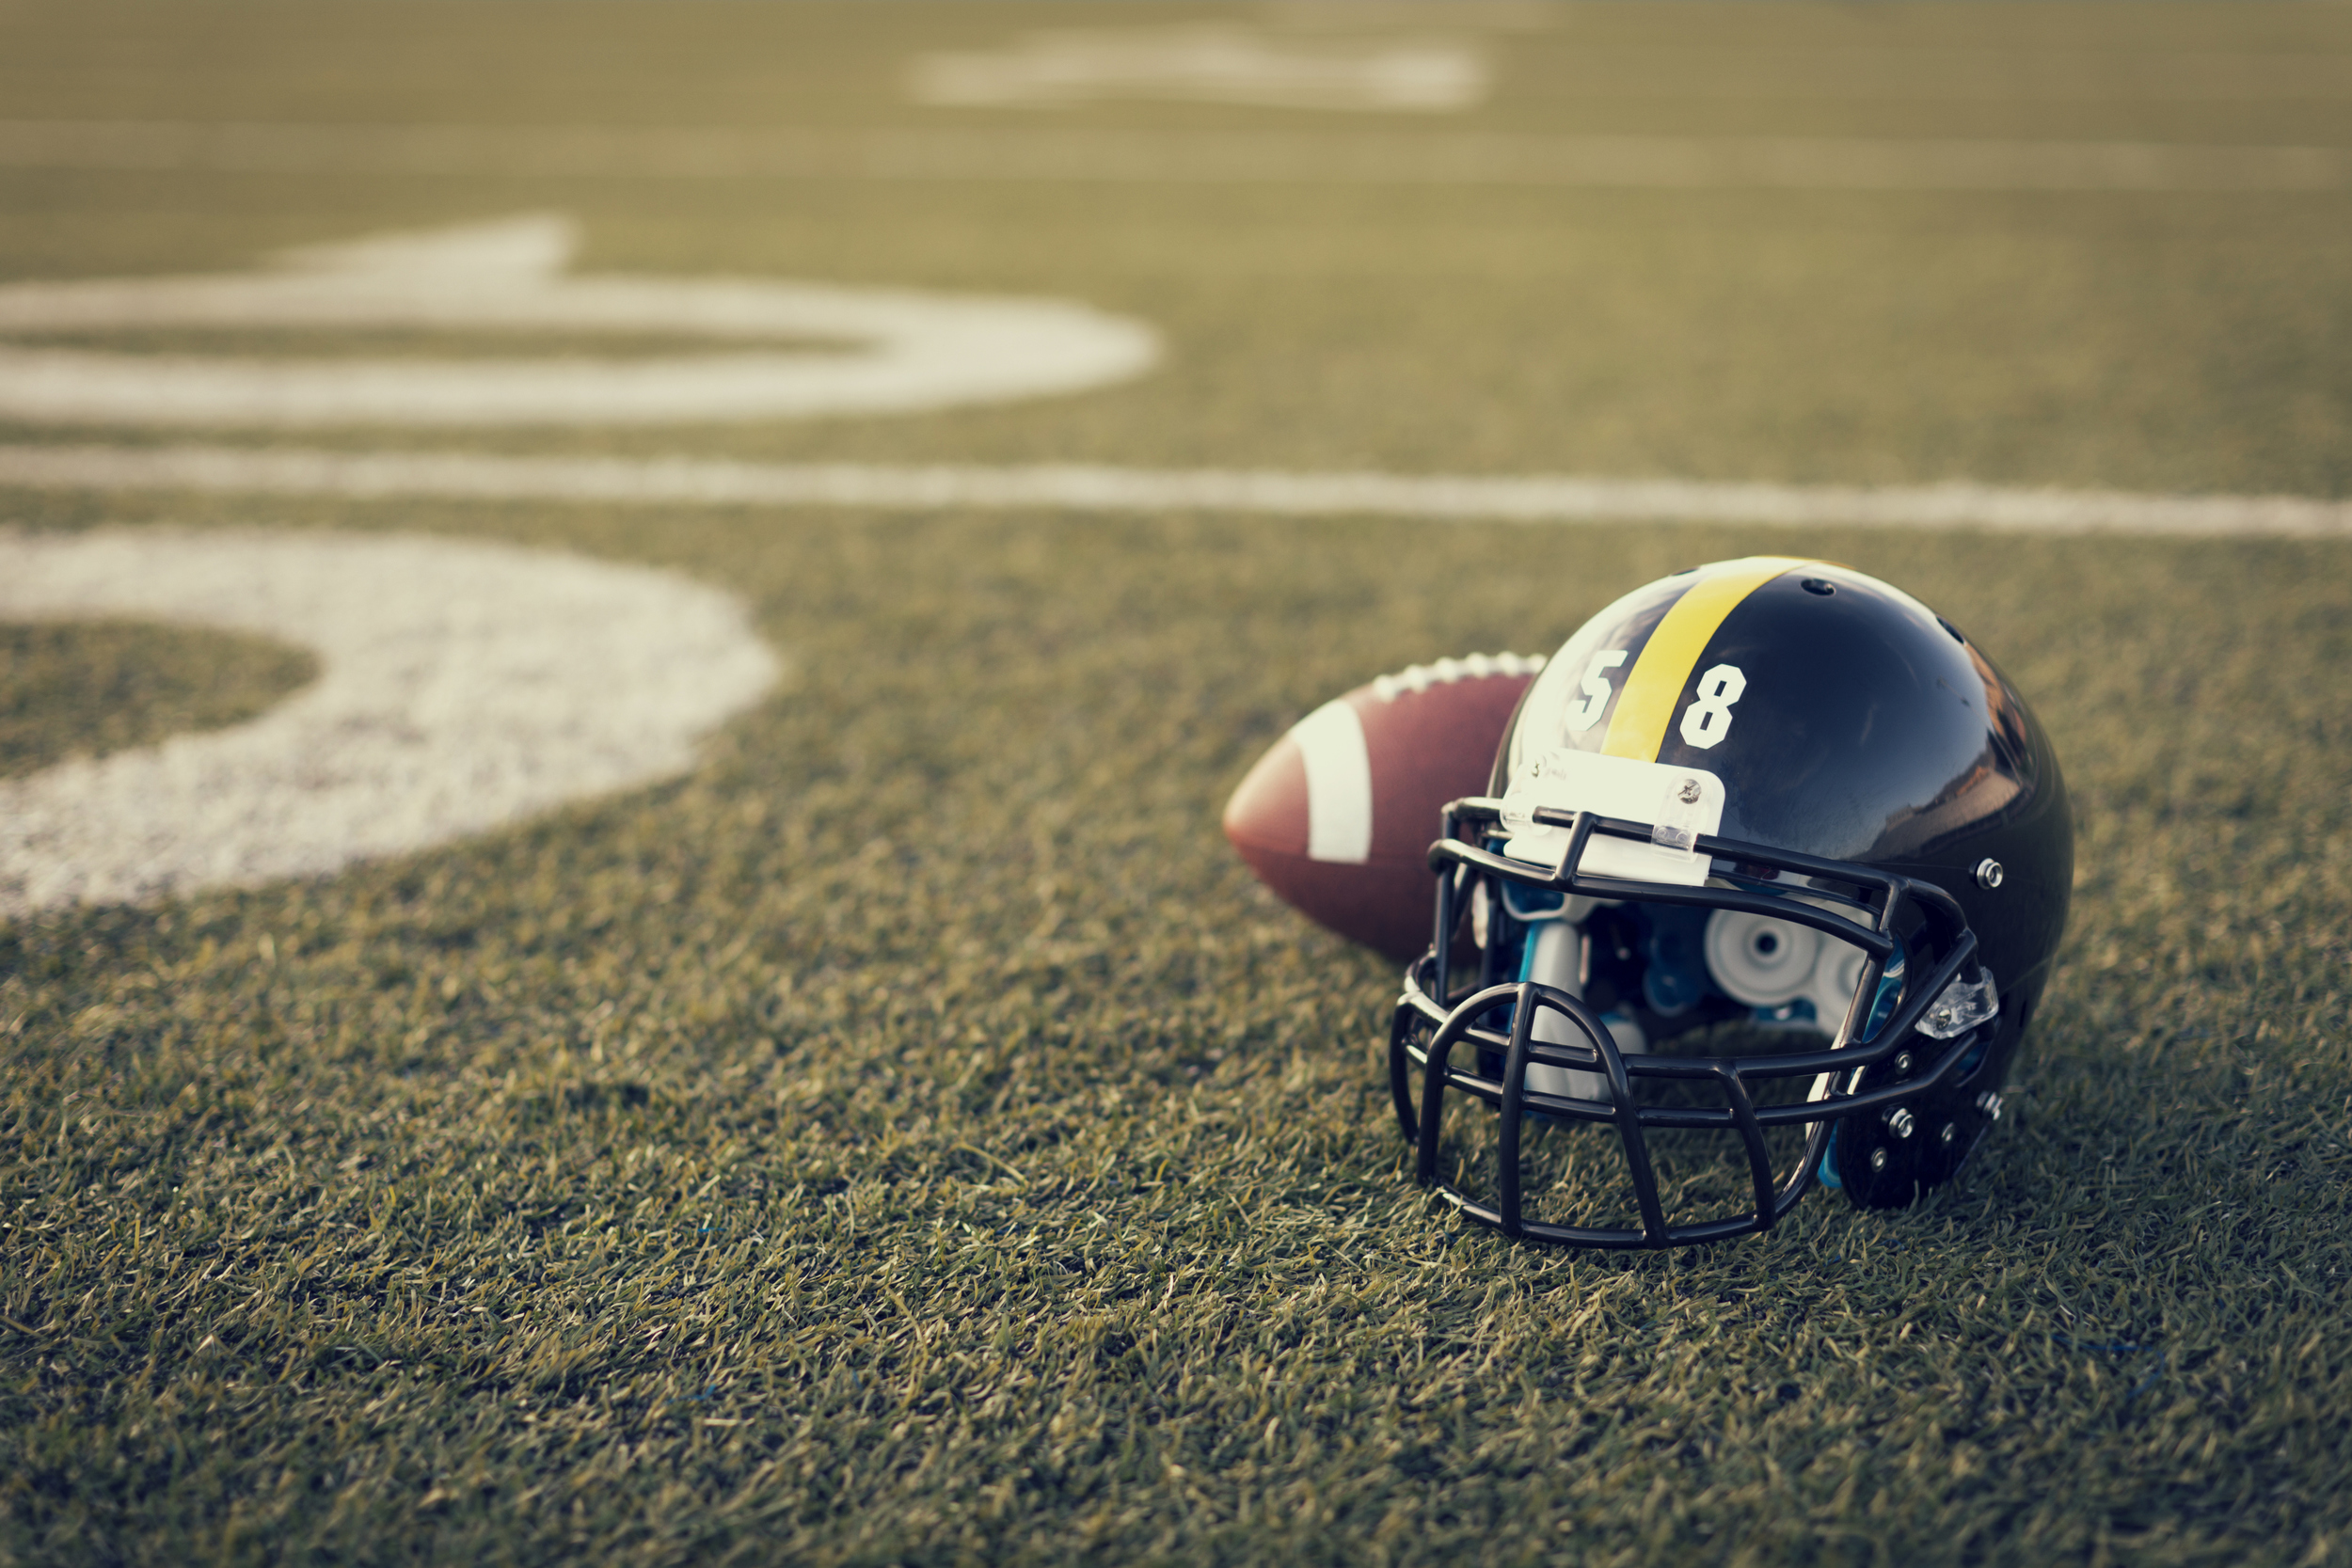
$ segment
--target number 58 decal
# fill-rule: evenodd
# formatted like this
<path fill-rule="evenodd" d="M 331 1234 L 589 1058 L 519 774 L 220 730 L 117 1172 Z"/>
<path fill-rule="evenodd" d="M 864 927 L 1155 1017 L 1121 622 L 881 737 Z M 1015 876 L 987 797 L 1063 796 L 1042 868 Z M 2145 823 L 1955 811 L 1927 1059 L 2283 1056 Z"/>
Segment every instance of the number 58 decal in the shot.
<path fill-rule="evenodd" d="M 1743 694 L 1747 682 L 1742 670 L 1726 662 L 1710 667 L 1697 679 L 1695 694 L 1682 714 L 1679 729 L 1682 739 L 1692 748 L 1708 750 L 1721 743 L 1727 734 L 1733 718 L 1731 709 Z M 1568 706 L 1562 719 L 1567 732 L 1581 734 L 1597 723 L 1614 693 L 1606 673 L 1626 664 L 1628 651 L 1614 649 L 1595 653 L 1579 683 L 1582 700 Z"/>

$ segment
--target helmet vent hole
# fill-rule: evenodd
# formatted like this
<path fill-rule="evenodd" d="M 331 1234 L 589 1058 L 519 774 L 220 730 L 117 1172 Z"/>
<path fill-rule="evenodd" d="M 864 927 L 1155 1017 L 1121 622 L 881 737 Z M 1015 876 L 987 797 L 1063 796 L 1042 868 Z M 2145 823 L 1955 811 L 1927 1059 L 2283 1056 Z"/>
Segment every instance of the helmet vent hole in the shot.
<path fill-rule="evenodd" d="M 1801 580 L 1800 586 L 1807 593 L 1820 596 L 1830 596 L 1836 593 L 1835 584 L 1819 578 L 1807 578 Z"/>

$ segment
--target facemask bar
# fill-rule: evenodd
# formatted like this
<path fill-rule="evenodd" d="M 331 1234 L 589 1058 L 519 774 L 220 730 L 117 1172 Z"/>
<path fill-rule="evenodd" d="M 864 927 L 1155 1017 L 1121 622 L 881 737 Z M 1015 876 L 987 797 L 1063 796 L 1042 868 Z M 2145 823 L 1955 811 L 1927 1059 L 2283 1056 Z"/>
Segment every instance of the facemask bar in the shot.
<path fill-rule="evenodd" d="M 1539 807 L 1535 821 L 1570 829 L 1570 841 L 1556 870 L 1483 850 L 1463 837 L 1500 821 L 1500 801 L 1474 797 L 1449 804 L 1429 861 L 1438 877 L 1435 950 L 1407 970 L 1390 1040 L 1391 1086 L 1404 1134 L 1417 1151 L 1417 1178 L 1470 1218 L 1517 1239 L 1617 1249 L 1693 1244 L 1767 1229 L 1800 1200 L 1814 1180 L 1836 1119 L 1873 1113 L 1934 1090 L 1952 1078 L 1975 1041 L 1973 1029 L 1953 1039 L 1920 1076 L 1862 1091 L 1863 1070 L 1898 1053 L 1956 978 L 1975 972 L 1976 940 L 1955 900 L 1935 885 L 1878 869 L 1702 835 L 1693 847 L 1703 856 L 1810 878 L 1802 900 L 1728 887 L 1698 887 L 1584 876 L 1579 868 L 1594 833 L 1650 842 L 1651 825 Z M 1466 870 L 1564 895 L 1731 909 L 1810 927 L 1862 949 L 1865 958 L 1854 997 L 1830 1048 L 1765 1057 L 1695 1058 L 1645 1053 L 1629 1058 L 1617 1048 L 1606 1024 L 1579 998 L 1530 980 L 1497 984 L 1490 971 L 1462 995 L 1451 985 L 1452 953 Z M 1521 1211 L 1518 1153 L 1521 1118 L 1529 1111 L 1565 1120 L 1612 1123 L 1620 1134 L 1643 1228 L 1559 1227 L 1526 1220 Z M 1736 1131 L 1746 1148 L 1756 1207 L 1744 1217 L 1671 1226 L 1663 1212 L 1644 1133 L 1648 1127 Z M 1497 1207 L 1482 1205 L 1438 1179 L 1438 1143 L 1447 1090 L 1463 1092 L 1500 1112 Z M 1869 1043 L 1863 1040 L 1885 964 L 1915 915 L 1927 952 L 1944 956 L 1914 987 Z M 1712 1081 L 1723 1093 L 1722 1107 L 1640 1106 L 1631 1086 L 1640 1077 Z M 1827 1075 L 1844 1086 L 1816 1100 L 1757 1108 L 1746 1085 L 1754 1080 Z M 1537 1064 L 1602 1076 L 1612 1088 L 1607 1101 L 1529 1090 L 1527 1068 Z M 1762 1129 L 1779 1124 L 1806 1126 L 1804 1152 L 1789 1180 L 1774 1191 Z M 1454 1049 L 1463 1045 L 1504 1058 L 1500 1080 L 1452 1064 Z M 1534 1022 L 1546 1010 L 1563 1017 L 1585 1043 L 1537 1041 Z M 1480 1025 L 1479 1020 L 1506 1005 L 1512 1012 L 1508 1035 Z M 1824 879 L 1860 890 L 1858 898 L 1825 890 Z M 1415 1070 L 1422 1077 L 1418 1109 L 1412 1092 Z"/>

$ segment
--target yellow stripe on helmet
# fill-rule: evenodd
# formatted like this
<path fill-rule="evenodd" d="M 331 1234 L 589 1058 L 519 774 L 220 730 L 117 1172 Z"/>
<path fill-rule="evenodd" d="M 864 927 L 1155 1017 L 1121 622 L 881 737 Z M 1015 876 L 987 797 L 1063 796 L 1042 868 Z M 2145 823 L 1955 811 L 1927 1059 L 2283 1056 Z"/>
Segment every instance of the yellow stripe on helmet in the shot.
<path fill-rule="evenodd" d="M 1815 563 L 1803 558 L 1750 557 L 1718 563 L 1703 571 L 1699 578 L 1669 610 L 1648 640 L 1620 692 L 1601 750 L 1603 755 L 1656 761 L 1675 711 L 1689 688 L 1698 658 L 1730 612 L 1756 589 L 1793 568 Z"/>

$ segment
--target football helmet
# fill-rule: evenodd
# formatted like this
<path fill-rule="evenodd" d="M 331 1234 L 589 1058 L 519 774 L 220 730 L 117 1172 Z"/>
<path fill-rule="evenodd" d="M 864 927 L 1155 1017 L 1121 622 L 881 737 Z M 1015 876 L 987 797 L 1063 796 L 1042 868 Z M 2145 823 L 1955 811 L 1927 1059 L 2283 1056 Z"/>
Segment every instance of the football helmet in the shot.
<path fill-rule="evenodd" d="M 2072 878 L 2072 815 L 2057 758 L 2034 715 L 1995 666 L 1953 625 L 1888 583 L 1826 562 L 1759 556 L 1685 570 L 1626 594 L 1576 631 L 1523 696 L 1495 757 L 1488 795 L 1449 803 L 1428 858 L 1438 877 L 1434 945 L 1407 969 L 1390 1039 L 1391 1086 L 1419 1177 L 1470 1218 L 1518 1239 L 1597 1248 L 1704 1243 L 1771 1227 L 1819 1180 L 1865 1208 L 1899 1207 L 1954 1176 L 2001 1114 L 2001 1093 L 2064 927 Z"/>

